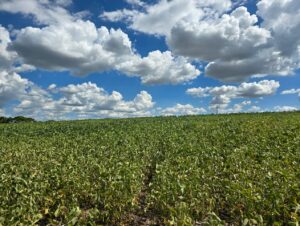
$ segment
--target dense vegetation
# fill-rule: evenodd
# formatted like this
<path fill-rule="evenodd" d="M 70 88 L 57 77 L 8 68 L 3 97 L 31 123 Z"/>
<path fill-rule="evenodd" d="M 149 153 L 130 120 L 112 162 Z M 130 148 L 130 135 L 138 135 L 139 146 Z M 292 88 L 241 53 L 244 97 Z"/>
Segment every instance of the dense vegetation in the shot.
<path fill-rule="evenodd" d="M 300 113 L 266 113 L 260 114 L 147 118 L 133 119 L 72 121 L 74 122 L 47 122 L 0 125 L 0 225 L 27 225 L 31 224 L 50 225 L 66 224 L 91 225 L 216 225 L 299 225 L 300 215 Z"/>
<path fill-rule="evenodd" d="M 0 124 L 3 123 L 15 123 L 30 122 L 35 122 L 35 120 L 34 119 L 22 116 L 12 117 L 6 117 L 0 116 Z"/>

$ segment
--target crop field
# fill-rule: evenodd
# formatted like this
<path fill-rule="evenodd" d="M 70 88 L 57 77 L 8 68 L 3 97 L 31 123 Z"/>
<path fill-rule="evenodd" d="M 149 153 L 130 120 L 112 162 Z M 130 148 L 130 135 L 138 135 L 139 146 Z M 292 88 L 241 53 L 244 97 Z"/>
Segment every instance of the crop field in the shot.
<path fill-rule="evenodd" d="M 272 113 L 148 118 L 91 120 L 56 122 L 44 122 L 0 125 L 0 225 L 182 225 L 299 225 L 300 217 L 300 113 Z"/>

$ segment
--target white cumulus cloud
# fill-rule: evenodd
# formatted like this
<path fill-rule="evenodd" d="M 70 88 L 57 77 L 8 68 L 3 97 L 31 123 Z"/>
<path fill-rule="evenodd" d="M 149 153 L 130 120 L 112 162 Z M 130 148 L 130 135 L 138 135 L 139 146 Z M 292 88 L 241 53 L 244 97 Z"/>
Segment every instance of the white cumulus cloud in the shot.
<path fill-rule="evenodd" d="M 21 78 L 19 75 L 13 72 L 9 72 L 1 70 L 0 71 L 0 108 L 3 108 L 6 103 L 12 100 L 25 98 L 23 97 L 26 96 L 26 90 L 30 84 L 30 82 L 26 79 Z"/>
<path fill-rule="evenodd" d="M 285 112 L 294 111 L 298 111 L 299 109 L 299 108 L 291 106 L 275 106 L 274 109 L 274 111 L 279 112 Z"/>
<path fill-rule="evenodd" d="M 132 54 L 131 43 L 127 35 L 120 30 L 108 29 L 104 27 L 97 29 L 92 22 L 79 20 L 74 22 L 56 25 L 52 25 L 42 28 L 25 27 L 18 33 L 16 39 L 12 44 L 11 48 L 17 52 L 23 59 L 25 63 L 49 70 L 59 70 L 57 71 L 70 70 L 72 73 L 80 75 L 95 71 L 103 71 L 111 69 L 116 64 Z"/>
<path fill-rule="evenodd" d="M 300 89 L 288 89 L 290 90 L 285 90 L 280 93 L 284 95 L 293 94 L 297 94 L 300 101 Z"/>
<path fill-rule="evenodd" d="M 159 113 L 163 115 L 196 115 L 206 113 L 206 111 L 205 109 L 200 107 L 200 108 L 195 107 L 189 104 L 176 104 L 176 105 L 172 107 L 168 107 L 163 109 L 161 109 Z"/>
<path fill-rule="evenodd" d="M 298 19 L 300 15 L 299 0 L 261 0 L 257 2 L 257 12 L 250 14 L 244 5 L 246 1 L 241 0 L 235 1 L 227 1 L 211 0 L 207 1 L 193 0 L 161 0 L 153 4 L 145 4 L 142 8 L 124 9 L 102 13 L 100 17 L 112 21 L 124 21 L 131 29 L 152 35 L 164 36 L 169 47 L 173 54 L 186 57 L 201 62 L 205 66 L 205 75 L 226 82 L 242 82 L 252 77 L 261 77 L 269 75 L 285 76 L 294 74 L 295 70 L 300 67 L 300 43 L 299 39 L 300 23 Z M 262 23 L 258 18 L 262 18 Z"/>
<path fill-rule="evenodd" d="M 112 21 L 126 21 L 129 23 L 129 27 L 135 30 L 149 34 L 162 35 L 168 35 L 175 24 L 182 20 L 195 21 L 208 16 L 213 17 L 222 13 L 227 10 L 229 10 L 232 5 L 231 0 L 212 0 L 208 1 L 196 0 L 175 0 L 171 1 L 167 0 L 160 0 L 154 4 L 143 4 L 143 9 L 139 10 L 135 9 L 131 10 L 127 9 L 117 10 L 118 11 L 105 12 L 100 15 L 103 18 Z"/>
<path fill-rule="evenodd" d="M 8 47 L 11 42 L 10 35 L 6 28 L 2 27 L 0 23 L 0 70 L 7 69 L 9 69 L 12 65 L 14 61 L 15 61 L 17 56 L 16 53 L 8 50 Z"/>
<path fill-rule="evenodd" d="M 70 13 L 63 7 L 71 4 L 72 0 L 58 0 L 54 1 L 50 0 L 28 0 L 24 1 L 16 0 L 0 0 L 0 10 L 12 13 L 20 13 L 26 16 L 29 15 L 33 17 L 37 23 L 42 24 L 46 24 L 61 23 L 73 20 L 73 18 Z"/>
<path fill-rule="evenodd" d="M 93 83 L 89 82 L 88 83 L 76 84 L 71 84 L 64 87 L 58 87 L 53 84 L 49 86 L 47 90 L 41 88 L 33 84 L 26 90 L 26 94 L 18 98 L 20 102 L 14 109 L 15 113 L 33 117 L 40 119 L 63 118 L 67 118 L 71 115 L 76 118 L 81 118 L 85 115 L 86 118 L 93 117 L 125 117 L 142 116 L 151 115 L 150 111 L 154 104 L 151 95 L 145 91 L 138 93 L 134 99 L 130 101 L 125 101 L 121 93 L 114 91 L 110 94 L 102 88 Z M 60 97 L 54 98 L 54 93 Z"/>
<path fill-rule="evenodd" d="M 154 51 L 149 53 L 147 57 L 142 58 L 138 57 L 133 58 L 131 61 L 124 62 L 117 67 L 120 71 L 130 75 L 135 75 L 141 77 L 142 83 L 147 84 L 177 84 L 182 83 L 193 80 L 199 76 L 200 71 L 197 69 L 184 58 L 182 57 L 174 57 L 170 51 L 162 52 L 158 51 Z"/>
<path fill-rule="evenodd" d="M 196 97 L 208 97 L 208 96 L 212 97 L 210 104 L 210 108 L 214 110 L 219 109 L 223 109 L 227 108 L 230 103 L 232 99 L 243 98 L 258 98 L 273 95 L 275 94 L 280 85 L 279 82 L 272 80 L 261 80 L 263 81 L 248 83 L 242 83 L 238 86 L 229 86 L 225 85 L 217 87 L 209 87 L 201 88 L 203 87 L 195 88 L 191 88 L 186 91 L 187 94 Z"/>
<path fill-rule="evenodd" d="M 176 25 L 171 31 L 171 35 L 167 37 L 167 41 L 171 49 L 177 54 L 207 62 L 209 62 L 205 69 L 206 75 L 226 82 L 230 81 L 239 82 L 245 80 L 251 76 L 258 75 L 266 75 L 271 74 L 286 75 L 292 73 L 293 69 L 293 62 L 288 58 L 281 56 L 279 52 L 272 46 L 273 39 L 272 34 L 268 29 L 257 26 L 258 19 L 255 14 L 251 15 L 245 7 L 239 7 L 229 14 L 224 14 L 220 19 L 205 20 L 193 23 L 184 21 Z"/>
<path fill-rule="evenodd" d="M 77 20 L 69 23 L 51 25 L 41 28 L 26 27 L 20 30 L 17 34 L 16 40 L 12 43 L 10 48 L 19 54 L 24 63 L 48 70 L 61 71 L 71 71 L 72 75 L 84 76 L 94 72 L 101 72 L 111 70 L 118 70 L 124 74 L 131 76 L 139 76 L 144 84 L 166 84 L 164 83 L 176 84 L 186 82 L 194 79 L 201 73 L 183 57 L 174 57 L 169 51 L 163 52 L 158 51 L 151 52 L 144 58 L 135 53 L 128 35 L 119 29 L 111 29 L 109 30 L 105 27 L 98 28 L 90 21 Z"/>
<path fill-rule="evenodd" d="M 32 16 L 39 23 L 44 26 L 36 27 L 25 27 L 19 30 L 13 30 L 15 37 L 13 41 L 10 40 L 9 34 L 5 29 L 1 27 L 0 32 L 1 43 L 0 44 L 0 53 L 1 65 L 12 64 L 12 57 L 17 58 L 17 63 L 22 65 L 15 68 L 16 72 L 38 68 L 54 71 L 70 71 L 72 75 L 81 76 L 85 76 L 91 73 L 99 73 L 111 70 L 118 70 L 122 73 L 129 76 L 139 76 L 143 84 L 175 84 L 187 82 L 196 78 L 201 72 L 183 57 L 176 57 L 168 51 L 162 52 L 158 50 L 151 52 L 145 57 L 141 57 L 132 46 L 131 41 L 126 33 L 119 29 L 109 29 L 103 26 L 98 29 L 93 22 L 80 18 L 77 14 L 84 14 L 84 12 L 80 12 L 73 14 L 68 11 L 64 7 L 71 4 L 72 0 L 58 0 L 54 1 L 46 0 L 29 0 L 25 2 L 13 0 L 11 1 L 5 0 L 0 3 L 0 11 L 6 11 L 12 13 L 20 13 L 26 16 Z M 129 4 L 144 6 L 145 5 L 142 1 L 130 0 Z"/>
<path fill-rule="evenodd" d="M 291 89 L 287 90 L 282 91 L 282 93 L 280 93 L 284 95 L 289 94 L 300 94 L 300 89 Z"/>

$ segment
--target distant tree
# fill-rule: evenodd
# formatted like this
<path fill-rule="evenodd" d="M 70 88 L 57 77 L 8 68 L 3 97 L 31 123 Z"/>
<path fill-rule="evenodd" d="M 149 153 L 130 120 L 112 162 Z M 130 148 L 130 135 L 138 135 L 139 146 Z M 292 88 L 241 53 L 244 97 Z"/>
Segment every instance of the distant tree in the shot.
<path fill-rule="evenodd" d="M 32 118 L 30 118 L 22 116 L 18 116 L 13 118 L 9 117 L 5 117 L 1 116 L 0 119 L 0 123 L 15 123 L 30 122 L 34 122 L 36 121 Z"/>
<path fill-rule="evenodd" d="M 45 121 L 50 123 L 51 122 L 57 122 L 54 120 L 49 120 Z"/>
<path fill-rule="evenodd" d="M 29 118 L 21 116 L 16 116 L 18 117 L 13 118 L 14 121 L 18 123 L 19 122 L 34 122 L 36 121 L 32 118 Z"/>
<path fill-rule="evenodd" d="M 8 123 L 9 122 L 9 118 L 8 118 L 1 116 L 0 119 L 0 123 Z"/>

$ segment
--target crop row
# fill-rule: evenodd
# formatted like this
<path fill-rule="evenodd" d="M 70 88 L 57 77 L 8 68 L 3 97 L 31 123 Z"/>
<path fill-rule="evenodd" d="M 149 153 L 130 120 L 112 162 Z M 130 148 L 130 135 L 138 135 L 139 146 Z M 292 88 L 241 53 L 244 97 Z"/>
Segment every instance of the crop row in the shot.
<path fill-rule="evenodd" d="M 85 225 L 132 225 L 132 218 L 163 225 L 273 225 L 295 225 L 300 221 L 300 113 L 278 113 L 276 114 L 251 114 L 216 116 L 167 117 L 114 120 L 93 120 L 69 122 L 51 122 L 10 125 L 0 125 L 0 225 L 25 225 L 38 224 L 43 225 L 74 224 Z"/>

